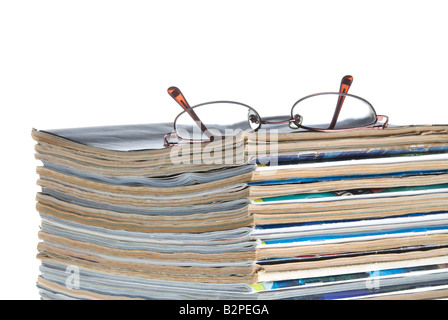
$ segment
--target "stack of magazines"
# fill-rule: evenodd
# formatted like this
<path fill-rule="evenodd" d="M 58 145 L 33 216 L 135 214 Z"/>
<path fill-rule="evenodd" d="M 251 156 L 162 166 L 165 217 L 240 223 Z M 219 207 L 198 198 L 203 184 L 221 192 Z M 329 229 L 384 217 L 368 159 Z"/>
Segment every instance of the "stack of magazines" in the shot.
<path fill-rule="evenodd" d="M 448 297 L 448 125 L 398 126 L 380 130 L 367 129 L 337 132 L 245 132 L 222 141 L 163 147 L 164 134 L 172 129 L 171 124 L 157 124 L 49 130 L 33 130 L 32 135 L 36 142 L 36 158 L 42 163 L 37 169 L 41 191 L 37 195 L 37 210 L 41 217 L 37 258 L 41 260 L 41 272 L 37 284 L 42 299 L 364 299 L 428 299 Z"/>

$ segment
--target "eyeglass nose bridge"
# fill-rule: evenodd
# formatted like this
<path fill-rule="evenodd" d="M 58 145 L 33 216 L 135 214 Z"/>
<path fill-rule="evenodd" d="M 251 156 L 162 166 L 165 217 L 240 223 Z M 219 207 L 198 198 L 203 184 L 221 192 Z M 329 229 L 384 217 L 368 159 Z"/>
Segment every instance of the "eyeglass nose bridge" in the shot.
<path fill-rule="evenodd" d="M 303 121 L 303 117 L 299 114 L 295 114 L 293 118 L 290 119 L 289 126 L 292 129 L 297 129 L 301 127 Z"/>
<path fill-rule="evenodd" d="M 286 122 L 291 129 L 296 129 L 300 128 L 301 124 L 302 124 L 303 118 L 301 115 L 297 114 L 293 115 L 295 116 L 289 118 L 289 119 L 277 121 L 275 121 L 261 120 L 260 126 L 262 124 L 286 124 Z"/>

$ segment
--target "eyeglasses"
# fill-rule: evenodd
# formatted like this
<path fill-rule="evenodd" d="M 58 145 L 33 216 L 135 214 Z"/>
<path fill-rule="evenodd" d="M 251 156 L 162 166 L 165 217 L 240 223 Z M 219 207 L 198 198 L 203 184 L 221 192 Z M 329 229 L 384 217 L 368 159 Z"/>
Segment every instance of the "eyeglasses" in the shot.
<path fill-rule="evenodd" d="M 377 115 L 372 105 L 366 99 L 347 93 L 353 81 L 353 76 L 344 76 L 341 81 L 339 92 L 325 92 L 308 95 L 295 102 L 291 109 L 289 118 L 280 120 L 262 119 L 255 109 L 243 103 L 232 101 L 215 101 L 203 103 L 191 107 L 178 87 L 168 87 L 168 94 L 185 110 L 174 119 L 174 131 L 164 136 L 164 147 L 176 146 L 179 142 L 208 142 L 213 141 L 217 138 L 223 138 L 233 135 L 238 131 L 257 130 L 264 125 L 274 124 L 278 125 L 287 124 L 293 130 L 301 129 L 312 131 L 330 132 L 372 128 L 373 129 L 383 129 L 387 127 L 389 117 L 382 115 Z M 178 142 L 172 142 L 175 138 Z"/>

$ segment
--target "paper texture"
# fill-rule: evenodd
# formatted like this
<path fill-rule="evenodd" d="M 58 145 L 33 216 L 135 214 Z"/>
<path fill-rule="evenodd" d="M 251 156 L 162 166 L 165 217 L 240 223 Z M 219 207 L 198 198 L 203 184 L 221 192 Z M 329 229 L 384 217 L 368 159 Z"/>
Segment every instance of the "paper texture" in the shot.
<path fill-rule="evenodd" d="M 448 126 L 436 125 L 393 127 L 383 130 L 359 130 L 330 133 L 280 131 L 274 135 L 243 133 L 218 145 L 201 144 L 163 148 L 163 136 L 172 130 L 169 124 L 161 124 L 31 131 L 35 141 L 39 191 L 36 206 L 42 220 L 37 255 L 42 264 L 38 285 L 42 299 L 396 299 L 432 299 L 448 297 Z"/>

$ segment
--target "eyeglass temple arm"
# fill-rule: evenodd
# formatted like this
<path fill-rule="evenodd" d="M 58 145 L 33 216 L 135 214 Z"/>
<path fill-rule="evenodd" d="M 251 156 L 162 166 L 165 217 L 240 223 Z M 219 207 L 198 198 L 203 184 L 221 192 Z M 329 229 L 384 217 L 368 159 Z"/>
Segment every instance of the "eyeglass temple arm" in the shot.
<path fill-rule="evenodd" d="M 206 135 L 210 137 L 210 135 L 207 128 L 206 127 L 196 114 L 193 109 L 188 103 L 181 91 L 176 87 L 173 86 L 167 89 L 168 93 L 185 111 L 191 116 L 194 121 Z"/>
<path fill-rule="evenodd" d="M 338 100 L 332 120 L 328 128 L 329 129 L 334 129 L 335 126 L 339 116 L 345 97 L 340 95 L 338 99 Z M 347 93 L 353 81 L 353 77 L 349 75 L 347 75 L 342 78 L 340 86 L 339 93 Z"/>

